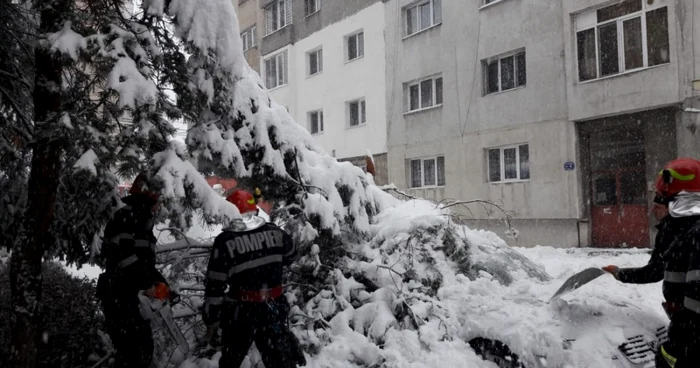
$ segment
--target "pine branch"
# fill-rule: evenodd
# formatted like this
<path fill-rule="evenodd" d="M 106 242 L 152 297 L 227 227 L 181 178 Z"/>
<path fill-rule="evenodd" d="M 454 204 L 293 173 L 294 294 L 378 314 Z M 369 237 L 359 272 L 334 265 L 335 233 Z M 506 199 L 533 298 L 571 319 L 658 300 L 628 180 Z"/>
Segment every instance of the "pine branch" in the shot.
<path fill-rule="evenodd" d="M 11 128 L 17 132 L 20 136 L 28 141 L 32 139 L 30 132 L 33 132 L 32 119 L 30 119 L 25 115 L 20 106 L 14 99 L 6 89 L 0 86 L 0 91 L 5 98 L 13 105 L 14 111 L 20 119 L 24 124 L 27 131 L 20 129 L 16 125 L 11 125 Z"/>
<path fill-rule="evenodd" d="M 16 73 L 11 73 L 4 70 L 0 69 L 0 74 L 4 75 L 7 77 L 17 80 L 25 87 L 30 90 L 34 87 L 28 82 L 20 75 Z M 16 67 L 16 64 L 12 66 Z"/>

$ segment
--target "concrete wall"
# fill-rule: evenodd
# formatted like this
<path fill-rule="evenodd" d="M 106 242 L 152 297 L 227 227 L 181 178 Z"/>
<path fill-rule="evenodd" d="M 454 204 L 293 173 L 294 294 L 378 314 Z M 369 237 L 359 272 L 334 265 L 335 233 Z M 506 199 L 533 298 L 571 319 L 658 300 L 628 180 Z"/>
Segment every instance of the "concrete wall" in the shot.
<path fill-rule="evenodd" d="M 292 0 L 292 24 L 272 34 L 265 36 L 265 40 L 262 49 L 262 54 L 265 55 L 289 44 L 293 44 L 331 25 L 351 16 L 364 9 L 376 3 L 381 3 L 381 0 L 347 0 L 337 1 L 320 0 L 320 10 L 307 16 L 305 6 L 305 1 L 301 0 Z M 263 17 L 260 18 L 261 34 L 265 35 L 264 26 L 264 8 L 268 6 L 274 0 L 259 0 L 258 8 Z"/>
<path fill-rule="evenodd" d="M 293 44 L 294 36 L 294 25 L 292 24 L 286 26 L 266 36 L 266 31 L 264 17 L 264 10 L 261 10 L 262 22 L 260 23 L 261 27 L 262 43 L 261 41 L 260 50 L 262 55 L 266 55 L 274 52 L 288 45 Z"/>
<path fill-rule="evenodd" d="M 481 8 L 482 1 L 442 2 L 443 23 L 422 33 L 403 38 L 403 9 L 411 0 L 390 0 L 386 2 L 387 86 L 389 145 L 389 179 L 400 188 L 408 188 L 408 159 L 444 154 L 446 169 L 446 187 L 407 190 L 416 195 L 437 200 L 448 198 L 468 200 L 480 198 L 498 202 L 523 225 L 519 242 L 530 245 L 544 242 L 542 226 L 549 226 L 556 245 L 577 246 L 579 242 L 576 229 L 580 212 L 579 171 L 564 171 L 564 162 L 577 160 L 575 126 L 567 120 L 566 79 L 563 57 L 564 44 L 560 2 L 529 2 L 506 0 Z M 526 49 L 527 85 L 517 89 L 484 96 L 482 60 L 522 48 Z M 492 183 L 487 182 L 487 148 L 528 142 L 530 150 L 531 179 L 522 182 Z M 404 83 L 442 72 L 444 89 L 442 107 L 404 115 L 405 102 Z M 477 220 L 487 220 L 493 215 L 476 205 L 460 212 Z"/>
<path fill-rule="evenodd" d="M 294 19 L 299 21 L 295 22 L 294 33 L 294 42 L 305 38 L 331 25 L 351 16 L 364 9 L 376 3 L 381 3 L 381 0 L 347 0 L 337 1 L 320 0 L 321 7 L 319 11 L 306 17 L 304 0 L 295 0 L 293 5 Z"/>
<path fill-rule="evenodd" d="M 576 161 L 577 153 L 576 132 L 573 124 L 566 121 L 551 121 L 497 130 L 491 130 L 437 142 L 428 142 L 397 146 L 393 146 L 389 153 L 389 179 L 400 188 L 408 188 L 408 159 L 440 155 L 445 155 L 446 177 L 446 186 L 442 188 L 414 189 L 405 189 L 410 193 L 423 197 L 436 200 L 451 198 L 466 200 L 475 199 L 487 199 L 501 203 L 503 208 L 519 219 L 576 219 L 580 217 L 579 176 L 578 170 L 570 171 L 564 170 L 564 163 L 568 161 Z M 529 143 L 531 179 L 526 181 L 499 183 L 488 183 L 487 178 L 487 166 L 486 149 L 516 143 Z M 473 206 L 470 213 L 476 218 L 489 218 L 490 214 L 485 212 L 480 206 Z"/>
<path fill-rule="evenodd" d="M 679 47 L 684 54 L 681 64 L 681 78 L 684 96 L 684 100 L 677 114 L 677 127 L 679 155 L 700 158 L 700 112 L 696 111 L 700 109 L 700 3 L 696 1 L 683 1 L 678 4 L 678 16 L 680 21 L 679 32 L 683 36 Z"/>
<path fill-rule="evenodd" d="M 541 121 L 565 119 L 566 113 L 564 74 L 562 59 L 563 40 L 561 34 L 561 9 L 556 2 L 529 2 L 506 0 L 480 9 L 481 0 L 470 0 L 463 2 L 442 2 L 443 24 L 404 39 L 403 32 L 403 9 L 411 0 L 390 0 L 386 2 L 387 76 L 387 100 L 389 104 L 389 146 L 424 141 L 435 141 L 488 129 L 495 129 Z M 483 96 L 481 60 L 524 47 L 527 54 L 527 85 L 519 89 Z M 404 83 L 437 73 L 443 73 L 444 104 L 441 109 L 404 115 L 405 102 Z"/>
<path fill-rule="evenodd" d="M 511 226 L 518 231 L 517 237 L 511 237 L 506 233 L 507 227 L 503 217 L 495 213 L 492 220 L 485 219 L 477 220 L 468 219 L 463 222 L 469 227 L 475 229 L 481 229 L 492 231 L 497 234 L 511 246 L 526 247 L 531 247 L 537 245 L 558 247 L 563 248 L 584 247 L 590 244 L 585 237 L 585 229 L 579 229 L 580 225 L 576 220 L 559 219 L 553 220 L 544 219 L 526 220 L 522 220 L 516 219 L 511 221 Z M 583 234 L 583 238 L 579 239 L 579 233 Z"/>
<path fill-rule="evenodd" d="M 681 66 L 685 71 L 682 79 L 684 87 L 685 99 L 678 114 L 678 123 L 677 127 L 679 151 L 679 155 L 700 158 L 700 112 L 696 111 L 700 109 L 700 3 L 696 1 L 685 1 L 678 5 L 681 10 L 679 17 L 681 21 L 680 32 L 683 36 L 681 48 L 685 53 Z"/>
<path fill-rule="evenodd" d="M 696 2 L 692 2 L 692 19 L 696 21 L 691 22 L 693 25 L 692 29 L 693 37 L 693 46 L 695 77 L 694 91 L 697 93 L 700 93 L 700 37 L 698 37 L 698 31 L 697 20 L 700 19 L 700 5 Z"/>
<path fill-rule="evenodd" d="M 563 0 L 563 33 L 566 41 L 565 54 L 565 63 L 568 80 L 567 86 L 569 119 L 576 121 L 611 115 L 676 104 L 682 101 L 682 84 L 679 78 L 681 71 L 680 64 L 693 59 L 687 57 L 680 47 L 682 37 L 680 21 L 678 14 L 682 8 L 696 0 L 654 0 L 654 7 L 668 6 L 669 37 L 670 43 L 670 63 L 624 74 L 583 82 L 578 81 L 574 18 L 576 14 L 611 2 L 604 0 Z M 643 1 L 645 7 L 647 2 Z"/>
<path fill-rule="evenodd" d="M 244 52 L 244 55 L 248 63 L 256 72 L 260 73 L 260 43 L 261 39 L 264 34 L 264 23 L 259 23 L 260 8 L 257 0 L 246 0 L 242 2 L 239 0 L 231 0 L 235 7 L 241 32 L 242 31 L 246 30 L 256 24 L 256 46 Z"/>
<path fill-rule="evenodd" d="M 374 155 L 387 152 L 386 110 L 384 78 L 384 6 L 380 1 L 374 4 L 295 43 L 282 49 L 275 51 L 272 55 L 282 50 L 288 50 L 289 85 L 272 90 L 271 95 L 279 104 L 287 106 L 295 120 L 309 129 L 308 112 L 319 110 L 324 111 L 324 132 L 314 136 L 316 142 L 331 155 L 334 151 L 336 158 L 363 157 L 369 149 Z M 364 31 L 364 57 L 349 62 L 345 61 L 345 36 L 360 30 Z M 346 103 L 363 97 L 366 102 L 366 124 L 350 128 Z M 312 76 L 307 76 L 307 52 L 320 48 L 323 48 L 323 72 Z"/>

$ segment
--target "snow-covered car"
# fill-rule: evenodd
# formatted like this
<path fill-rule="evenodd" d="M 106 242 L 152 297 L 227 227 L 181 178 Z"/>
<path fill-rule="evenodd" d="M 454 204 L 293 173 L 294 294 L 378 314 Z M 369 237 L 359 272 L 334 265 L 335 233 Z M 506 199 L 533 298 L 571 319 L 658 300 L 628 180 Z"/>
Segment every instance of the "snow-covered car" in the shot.
<path fill-rule="evenodd" d="M 666 319 L 655 311 L 633 303 L 627 291 L 609 275 L 584 288 L 579 289 L 561 298 L 550 299 L 562 281 L 552 282 L 541 267 L 508 246 L 491 232 L 472 231 L 466 234 L 471 243 L 475 262 L 490 265 L 479 278 L 443 289 L 442 299 L 450 302 L 461 317 L 462 329 L 459 335 L 486 359 L 497 363 L 499 367 L 652 367 L 656 348 L 666 337 Z M 511 283 L 507 278 L 495 276 L 501 273 L 510 275 Z"/>

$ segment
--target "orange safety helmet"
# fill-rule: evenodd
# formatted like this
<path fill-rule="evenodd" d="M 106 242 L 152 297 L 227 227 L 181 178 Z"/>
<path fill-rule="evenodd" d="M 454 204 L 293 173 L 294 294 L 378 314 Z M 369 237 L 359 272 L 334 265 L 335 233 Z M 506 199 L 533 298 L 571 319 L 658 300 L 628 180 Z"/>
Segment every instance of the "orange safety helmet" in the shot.
<path fill-rule="evenodd" d="M 668 163 L 665 167 L 659 174 L 657 178 L 655 188 L 658 195 L 666 199 L 673 197 L 683 191 L 690 192 L 700 192 L 700 161 L 690 158 L 679 158 Z"/>
<path fill-rule="evenodd" d="M 227 201 L 235 205 L 238 209 L 241 214 L 258 211 L 255 197 L 250 192 L 239 189 L 235 189 L 226 199 Z"/>

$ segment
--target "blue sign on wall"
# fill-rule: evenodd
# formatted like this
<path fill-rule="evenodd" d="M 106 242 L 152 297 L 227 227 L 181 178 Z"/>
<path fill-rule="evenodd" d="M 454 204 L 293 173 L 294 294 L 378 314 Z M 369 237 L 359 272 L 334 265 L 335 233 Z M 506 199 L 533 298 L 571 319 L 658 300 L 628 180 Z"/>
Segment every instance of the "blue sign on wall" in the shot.
<path fill-rule="evenodd" d="M 566 162 L 564 165 L 564 169 L 567 171 L 571 171 L 575 169 L 575 163 L 573 162 Z"/>

